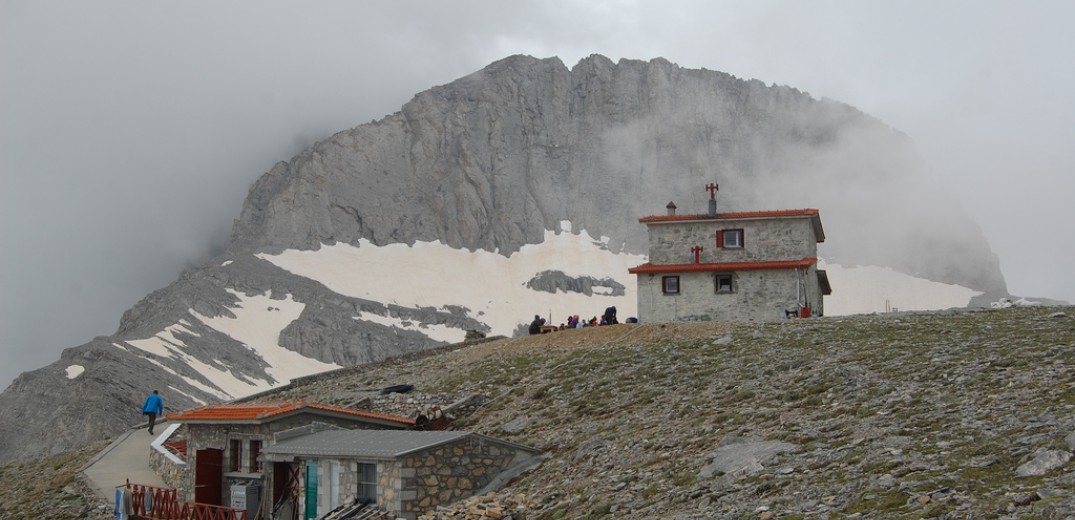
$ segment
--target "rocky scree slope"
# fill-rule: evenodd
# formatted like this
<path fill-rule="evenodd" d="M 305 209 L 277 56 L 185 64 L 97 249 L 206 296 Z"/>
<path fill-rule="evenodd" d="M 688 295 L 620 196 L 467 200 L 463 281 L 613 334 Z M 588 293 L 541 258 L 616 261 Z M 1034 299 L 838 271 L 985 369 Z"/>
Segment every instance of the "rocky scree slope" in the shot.
<path fill-rule="evenodd" d="M 379 406 L 402 413 L 480 392 L 489 404 L 456 426 L 537 447 L 547 452 L 545 463 L 496 493 L 442 509 L 428 518 L 473 518 L 490 509 L 514 519 L 599 518 L 1064 518 L 1075 516 L 1075 372 L 1075 307 L 1036 307 L 1007 309 L 861 316 L 758 323 L 680 323 L 612 326 L 497 341 L 404 362 L 390 360 L 363 370 L 271 395 L 265 399 L 301 398 L 347 404 L 370 389 L 403 383 L 415 384 L 417 393 L 394 397 L 395 406 Z"/>
<path fill-rule="evenodd" d="M 488 404 L 459 422 L 457 427 L 539 447 L 547 453 L 545 463 L 489 496 L 475 498 L 431 513 L 434 518 L 476 518 L 474 514 L 519 519 L 594 518 L 1002 518 L 1069 518 L 1075 514 L 1075 468 L 1070 461 L 1075 442 L 1075 307 L 1024 308 L 824 318 L 763 323 L 679 323 L 611 326 L 495 341 L 403 357 L 339 371 L 258 398 L 266 402 L 297 398 L 346 405 L 377 393 L 376 389 L 407 382 L 417 387 L 411 394 L 374 397 L 375 410 L 403 413 L 481 393 Z M 93 452 L 86 451 L 0 467 L 0 517 L 109 518 L 110 506 L 79 495 L 71 473 Z"/>
<path fill-rule="evenodd" d="M 814 98 L 796 89 L 743 80 L 720 72 L 684 69 L 664 59 L 612 61 L 594 54 L 568 69 L 560 60 L 513 56 L 451 83 L 419 93 L 396 114 L 334 135 L 275 167 L 255 183 L 233 228 L 231 245 L 223 254 L 152 294 L 126 312 L 116 333 L 65 351 L 58 362 L 19 377 L 0 397 L 0 462 L 54 454 L 114 434 L 140 419 L 136 409 L 150 389 L 170 389 L 166 405 L 175 410 L 243 395 L 251 386 L 283 383 L 254 345 L 208 326 L 191 313 L 212 319 L 233 317 L 246 298 L 267 296 L 275 301 L 257 304 L 277 311 L 287 297 L 305 307 L 276 337 L 280 346 L 321 362 L 349 366 L 444 344 L 420 332 L 356 317 L 373 315 L 406 323 L 488 331 L 489 325 L 463 307 L 430 308 L 340 295 L 315 280 L 296 276 L 254 255 L 292 249 L 314 250 L 323 244 L 371 242 L 376 245 L 436 241 L 459 248 L 510 253 L 540 240 L 564 220 L 595 237 L 607 236 L 609 252 L 645 253 L 645 230 L 638 217 L 661 212 L 671 198 L 686 212 L 705 211 L 705 183 L 721 183 L 719 211 L 821 207 L 828 236 L 821 253 L 847 264 L 882 265 L 934 280 L 965 285 L 993 297 L 1007 294 L 996 260 L 975 226 L 921 169 L 910 139 L 845 104 Z M 580 279 L 557 284 L 581 292 L 589 285 Z M 156 344 L 149 352 L 132 347 L 131 340 Z M 519 316 L 533 315 L 527 301 L 519 301 Z M 83 366 L 83 374 L 72 380 L 68 367 Z"/>
<path fill-rule="evenodd" d="M 107 446 L 108 442 L 99 442 L 59 454 L 21 463 L 10 463 L 0 467 L 0 520 L 47 519 L 51 520 L 84 519 L 88 518 L 97 520 L 114 519 L 113 508 L 106 504 L 101 503 L 95 492 L 77 472 L 95 454 Z"/>

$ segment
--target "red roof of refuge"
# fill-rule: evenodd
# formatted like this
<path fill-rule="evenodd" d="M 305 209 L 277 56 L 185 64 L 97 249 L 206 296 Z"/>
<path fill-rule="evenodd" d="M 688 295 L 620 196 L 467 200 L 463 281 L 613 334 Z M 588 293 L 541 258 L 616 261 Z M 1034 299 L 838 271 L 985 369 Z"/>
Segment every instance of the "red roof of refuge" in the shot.
<path fill-rule="evenodd" d="M 693 272 L 712 272 L 757 270 L 804 269 L 809 267 L 817 262 L 817 258 L 804 258 L 800 260 L 791 260 L 744 262 L 695 263 L 681 264 L 658 264 L 646 263 L 628 270 L 632 274 L 647 274 Z"/>
<path fill-rule="evenodd" d="M 401 425 L 414 426 L 415 419 L 398 416 L 317 403 L 311 403 L 301 400 L 278 403 L 247 403 L 210 405 L 167 414 L 167 419 L 171 421 L 188 422 L 265 422 L 287 414 L 304 410 L 312 410 L 343 414 L 358 418 L 397 423 Z"/>

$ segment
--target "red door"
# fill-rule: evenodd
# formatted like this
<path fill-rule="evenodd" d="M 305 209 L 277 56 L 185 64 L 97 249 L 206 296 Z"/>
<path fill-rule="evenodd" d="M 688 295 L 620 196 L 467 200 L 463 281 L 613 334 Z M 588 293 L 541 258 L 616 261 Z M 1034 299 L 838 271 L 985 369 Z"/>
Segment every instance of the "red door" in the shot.
<path fill-rule="evenodd" d="M 196 451 L 194 502 L 215 505 L 224 505 L 221 503 L 222 495 L 223 473 L 222 469 L 223 449 L 205 449 Z"/>

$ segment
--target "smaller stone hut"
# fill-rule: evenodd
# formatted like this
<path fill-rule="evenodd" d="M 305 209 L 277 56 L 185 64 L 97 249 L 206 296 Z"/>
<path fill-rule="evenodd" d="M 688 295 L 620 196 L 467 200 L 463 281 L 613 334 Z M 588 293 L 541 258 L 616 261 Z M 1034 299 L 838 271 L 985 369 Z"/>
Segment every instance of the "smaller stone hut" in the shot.
<path fill-rule="evenodd" d="M 400 518 L 413 519 L 437 506 L 495 489 L 516 474 L 540 462 L 539 450 L 472 432 L 454 431 L 316 430 L 316 428 L 302 428 L 276 434 L 275 442 L 262 452 L 266 462 L 300 467 L 292 495 L 298 499 L 294 507 L 308 518 L 319 518 L 336 509 L 357 503 L 369 503 Z"/>
<path fill-rule="evenodd" d="M 274 443 L 274 434 L 304 426 L 317 425 L 322 428 L 399 430 L 414 429 L 416 419 L 324 404 L 296 400 L 279 403 L 241 403 L 210 405 L 167 415 L 169 421 L 182 423 L 182 428 L 173 437 L 185 437 L 185 467 L 178 479 L 171 480 L 185 497 L 199 503 L 228 506 L 246 510 L 253 516 L 258 513 L 265 514 L 289 491 L 288 485 L 296 478 L 301 468 L 280 464 L 266 464 L 262 453 Z"/>

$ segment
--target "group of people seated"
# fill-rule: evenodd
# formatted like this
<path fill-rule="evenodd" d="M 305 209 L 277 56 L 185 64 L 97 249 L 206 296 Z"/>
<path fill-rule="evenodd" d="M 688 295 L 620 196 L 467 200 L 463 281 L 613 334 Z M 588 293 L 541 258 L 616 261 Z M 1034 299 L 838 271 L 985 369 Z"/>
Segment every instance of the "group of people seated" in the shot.
<path fill-rule="evenodd" d="M 616 315 L 617 311 L 615 306 L 607 307 L 601 317 L 594 316 L 588 320 L 582 319 L 577 314 L 568 316 L 566 322 L 562 322 L 558 327 L 546 325 L 546 320 L 535 314 L 534 320 L 530 325 L 528 330 L 530 335 L 539 334 L 556 330 L 563 330 L 587 327 L 611 325 L 620 323 Z M 637 319 L 633 317 L 626 319 L 626 323 L 637 323 Z"/>

